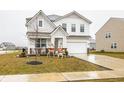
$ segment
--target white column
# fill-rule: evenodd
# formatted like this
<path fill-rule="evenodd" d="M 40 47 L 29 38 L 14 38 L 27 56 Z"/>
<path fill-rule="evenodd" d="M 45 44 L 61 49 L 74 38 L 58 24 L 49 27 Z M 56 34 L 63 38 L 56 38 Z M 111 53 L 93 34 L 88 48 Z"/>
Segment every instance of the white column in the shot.
<path fill-rule="evenodd" d="M 55 38 L 53 37 L 51 37 L 51 43 L 54 45 L 52 46 L 56 45 L 54 43 Z"/>
<path fill-rule="evenodd" d="M 27 42 L 28 40 L 28 54 L 30 54 L 30 39 L 28 38 Z"/>
<path fill-rule="evenodd" d="M 66 37 L 63 37 L 63 48 L 67 48 L 67 41 Z"/>

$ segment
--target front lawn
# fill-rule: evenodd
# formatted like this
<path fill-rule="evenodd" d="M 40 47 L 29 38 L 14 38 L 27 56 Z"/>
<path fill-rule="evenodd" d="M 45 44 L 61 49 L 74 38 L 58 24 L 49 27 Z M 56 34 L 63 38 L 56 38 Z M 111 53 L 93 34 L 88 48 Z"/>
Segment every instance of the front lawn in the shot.
<path fill-rule="evenodd" d="M 32 74 L 41 73 L 58 72 L 67 72 L 84 71 L 96 71 L 109 70 L 108 68 L 102 67 L 85 61 L 79 60 L 81 59 L 73 58 L 74 57 L 70 58 L 66 58 L 60 59 L 62 58 L 53 57 L 47 58 L 46 56 L 42 56 L 38 57 L 38 61 L 39 60 L 43 62 L 43 64 L 37 65 L 31 65 L 27 64 L 27 62 L 35 59 L 34 57 L 26 58 L 16 58 L 16 55 L 19 53 L 12 53 L 10 54 L 0 55 L 0 75 L 13 74 Z"/>
<path fill-rule="evenodd" d="M 124 52 L 99 52 L 93 51 L 89 53 L 91 53 L 91 54 L 104 55 L 113 57 L 118 58 L 124 59 Z"/>

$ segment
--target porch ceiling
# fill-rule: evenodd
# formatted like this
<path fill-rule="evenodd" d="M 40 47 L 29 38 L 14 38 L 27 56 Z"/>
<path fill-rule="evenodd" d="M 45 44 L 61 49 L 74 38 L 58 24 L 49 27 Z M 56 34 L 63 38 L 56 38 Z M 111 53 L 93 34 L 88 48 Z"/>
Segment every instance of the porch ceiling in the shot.
<path fill-rule="evenodd" d="M 27 32 L 27 37 L 30 38 L 51 38 L 50 33 L 42 32 L 36 32 L 38 33 L 34 32 Z"/>

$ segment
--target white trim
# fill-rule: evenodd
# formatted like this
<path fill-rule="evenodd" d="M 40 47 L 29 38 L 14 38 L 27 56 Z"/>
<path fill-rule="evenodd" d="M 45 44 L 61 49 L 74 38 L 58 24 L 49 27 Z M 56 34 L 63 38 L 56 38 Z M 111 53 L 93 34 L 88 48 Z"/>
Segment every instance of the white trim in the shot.
<path fill-rule="evenodd" d="M 38 28 L 44 28 L 44 19 L 38 19 L 37 25 L 38 23 Z M 39 26 L 39 21 L 42 21 L 42 27 Z"/>
<path fill-rule="evenodd" d="M 111 43 L 111 49 L 117 49 L 118 43 L 117 42 L 113 42 Z M 116 46 L 116 48 L 114 48 Z M 114 47 L 112 48 L 112 47 Z"/>
<path fill-rule="evenodd" d="M 51 35 L 51 36 L 54 35 L 55 32 L 58 31 L 59 27 L 61 29 L 63 34 L 65 34 L 65 36 L 69 36 L 70 35 L 66 32 L 65 31 L 60 25 L 55 29 L 56 30 L 52 32 Z"/>
<path fill-rule="evenodd" d="M 52 23 L 45 13 L 41 10 L 31 18 L 31 20 L 30 20 L 24 25 L 28 26 L 31 21 L 32 23 L 32 20 L 35 20 L 33 19 L 37 18 L 37 16 L 41 13 L 46 19 L 53 27 L 57 27 L 56 26 L 53 22 Z"/>
<path fill-rule="evenodd" d="M 90 24 L 93 23 L 91 21 L 83 16 L 77 12 L 75 11 L 73 11 L 69 13 L 56 19 L 54 22 L 56 22 L 60 20 L 73 14 L 75 14 L 80 17 L 80 18 L 84 20 Z"/>

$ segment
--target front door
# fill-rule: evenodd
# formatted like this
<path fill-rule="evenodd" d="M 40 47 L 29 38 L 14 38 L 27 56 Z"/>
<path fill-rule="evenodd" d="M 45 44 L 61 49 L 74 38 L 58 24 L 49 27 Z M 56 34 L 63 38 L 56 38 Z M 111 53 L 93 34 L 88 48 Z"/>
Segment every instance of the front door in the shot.
<path fill-rule="evenodd" d="M 55 38 L 55 50 L 59 49 L 57 48 L 62 48 L 63 46 L 63 39 L 61 38 Z"/>

